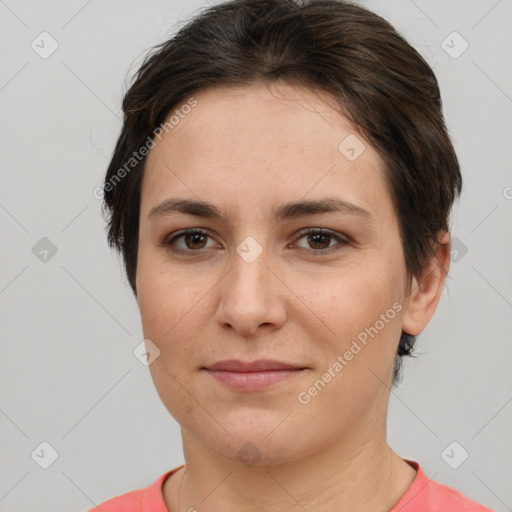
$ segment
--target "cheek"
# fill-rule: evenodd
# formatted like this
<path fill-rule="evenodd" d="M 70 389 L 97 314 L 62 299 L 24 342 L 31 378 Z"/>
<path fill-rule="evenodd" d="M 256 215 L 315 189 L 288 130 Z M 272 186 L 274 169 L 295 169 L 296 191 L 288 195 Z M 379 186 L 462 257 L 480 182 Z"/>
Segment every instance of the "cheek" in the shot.
<path fill-rule="evenodd" d="M 182 323 L 191 322 L 190 317 L 194 317 L 194 308 L 201 298 L 203 280 L 200 281 L 192 275 L 183 275 L 183 269 L 176 266 L 171 268 L 163 259 L 161 254 L 154 251 L 142 249 L 139 253 L 137 276 L 138 306 L 140 310 L 144 334 L 149 337 L 153 336 L 163 341 L 172 336 L 174 332 L 180 328 Z"/>
<path fill-rule="evenodd" d="M 186 385 L 187 389 L 193 389 L 193 384 L 190 380 L 199 364 L 204 361 L 210 348 L 204 343 L 205 333 L 209 332 L 212 315 L 204 313 L 209 306 L 209 295 L 215 288 L 215 283 L 219 280 L 205 270 L 202 272 L 192 271 L 191 267 L 174 265 L 172 267 L 157 254 L 151 255 L 151 251 L 142 252 L 139 261 L 138 286 L 138 304 L 140 311 L 144 337 L 149 339 L 160 349 L 160 355 L 149 367 L 157 389 L 164 403 L 173 405 L 174 397 L 181 396 L 177 403 L 188 404 L 187 396 L 183 395 L 184 389 L 179 385 Z M 172 411 L 173 416 L 177 411 Z"/>
<path fill-rule="evenodd" d="M 343 355 L 356 342 L 361 348 L 360 352 L 355 345 L 353 350 L 358 352 L 356 357 L 348 354 L 349 358 L 357 359 L 365 363 L 375 363 L 379 367 L 393 359 L 401 329 L 402 302 L 401 285 L 402 279 L 398 266 L 389 264 L 380 266 L 376 264 L 363 269 L 354 267 L 346 269 L 337 275 L 323 281 L 320 289 L 317 281 L 315 291 L 306 287 L 301 290 L 301 297 L 329 329 L 323 329 L 326 335 L 323 339 L 326 359 L 332 363 L 338 355 Z"/>
<path fill-rule="evenodd" d="M 188 279 L 176 272 L 167 271 L 165 264 L 159 263 L 158 258 L 142 252 L 139 261 L 138 276 L 138 304 L 141 316 L 144 338 L 150 339 L 160 350 L 160 354 L 149 367 L 150 372 L 157 392 L 170 413 L 180 424 L 187 425 L 197 412 L 190 395 L 195 396 L 197 392 L 194 388 L 194 383 L 189 380 L 194 367 L 194 356 L 198 349 L 197 333 L 201 298 L 207 290 L 201 291 L 193 279 Z"/>

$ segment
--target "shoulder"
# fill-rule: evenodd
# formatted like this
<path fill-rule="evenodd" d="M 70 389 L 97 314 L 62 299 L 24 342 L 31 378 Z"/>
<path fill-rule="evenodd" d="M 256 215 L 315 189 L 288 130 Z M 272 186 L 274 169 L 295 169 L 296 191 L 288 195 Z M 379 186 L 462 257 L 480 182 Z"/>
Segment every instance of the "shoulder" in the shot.
<path fill-rule="evenodd" d="M 428 479 L 417 462 L 407 460 L 417 471 L 416 477 L 406 494 L 402 498 L 398 504 L 394 507 L 392 512 L 442 512 L 446 510 L 451 510 L 459 512 L 494 512 L 494 511 L 478 503 L 455 489 L 431 479 Z"/>
<path fill-rule="evenodd" d="M 142 512 L 142 502 L 144 493 L 144 489 L 138 489 L 140 490 L 135 490 L 122 495 L 117 496 L 106 501 L 87 511 L 88 512 Z"/>
<path fill-rule="evenodd" d="M 88 510 L 87 512 L 168 512 L 163 498 L 162 489 L 164 483 L 167 478 L 176 471 L 184 466 L 183 465 L 159 476 L 152 484 L 145 488 L 138 489 L 112 498 Z"/>
<path fill-rule="evenodd" d="M 430 489 L 430 498 L 433 503 L 439 507 L 441 506 L 462 512 L 493 512 L 492 510 L 480 504 L 458 491 L 448 486 L 435 481 L 431 480 L 429 485 Z"/>

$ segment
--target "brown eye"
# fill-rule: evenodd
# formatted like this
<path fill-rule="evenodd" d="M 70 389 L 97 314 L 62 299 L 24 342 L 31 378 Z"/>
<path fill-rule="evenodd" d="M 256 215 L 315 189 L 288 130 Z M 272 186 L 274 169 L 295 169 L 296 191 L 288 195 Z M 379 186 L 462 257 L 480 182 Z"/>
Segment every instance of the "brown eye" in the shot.
<path fill-rule="evenodd" d="M 306 239 L 307 247 L 298 245 L 299 249 L 309 251 L 309 253 L 317 254 L 321 255 L 341 248 L 349 243 L 348 240 L 341 236 L 325 230 L 311 228 L 301 233 L 299 240 Z"/>
<path fill-rule="evenodd" d="M 184 241 L 187 248 L 192 249 L 199 249 L 203 248 L 207 237 L 208 236 L 200 233 L 189 233 L 184 235 Z"/>
<path fill-rule="evenodd" d="M 308 242 L 312 248 L 317 249 L 324 249 L 328 247 L 332 237 L 328 234 L 322 233 L 313 234 L 307 235 Z"/>
<path fill-rule="evenodd" d="M 180 253 L 186 253 L 190 254 L 203 252 L 202 249 L 208 248 L 207 243 L 211 237 L 206 232 L 199 230 L 188 230 L 190 231 L 185 231 L 167 239 L 166 240 L 163 245 L 173 252 Z"/>

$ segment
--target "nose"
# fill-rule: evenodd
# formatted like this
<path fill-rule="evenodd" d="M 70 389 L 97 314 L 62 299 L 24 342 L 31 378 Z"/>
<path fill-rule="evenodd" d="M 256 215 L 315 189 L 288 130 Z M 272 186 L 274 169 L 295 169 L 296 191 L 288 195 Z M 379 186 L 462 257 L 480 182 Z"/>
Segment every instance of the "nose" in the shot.
<path fill-rule="evenodd" d="M 220 290 L 221 296 L 217 313 L 217 322 L 224 328 L 232 328 L 245 337 L 252 337 L 261 329 L 272 330 L 280 328 L 286 320 L 286 289 L 279 277 L 268 250 L 263 250 L 254 258 L 254 247 L 240 245 L 237 252 L 233 252 L 230 262 L 230 270 L 220 284 Z"/>

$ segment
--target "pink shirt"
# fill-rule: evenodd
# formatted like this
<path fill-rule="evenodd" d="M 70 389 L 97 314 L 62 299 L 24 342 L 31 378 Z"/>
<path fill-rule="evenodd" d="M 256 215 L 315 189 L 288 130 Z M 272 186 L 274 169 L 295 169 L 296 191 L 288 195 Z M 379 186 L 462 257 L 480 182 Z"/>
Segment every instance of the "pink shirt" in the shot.
<path fill-rule="evenodd" d="M 470 499 L 456 490 L 427 478 L 417 463 L 413 461 L 407 461 L 416 469 L 417 473 L 415 478 L 408 490 L 398 503 L 390 512 L 494 512 L 490 509 L 485 507 Z M 184 466 L 184 464 L 162 475 L 152 484 L 146 488 L 133 491 L 113 498 L 86 512 L 173 512 L 168 510 L 163 499 L 162 490 L 163 483 L 171 474 Z"/>

